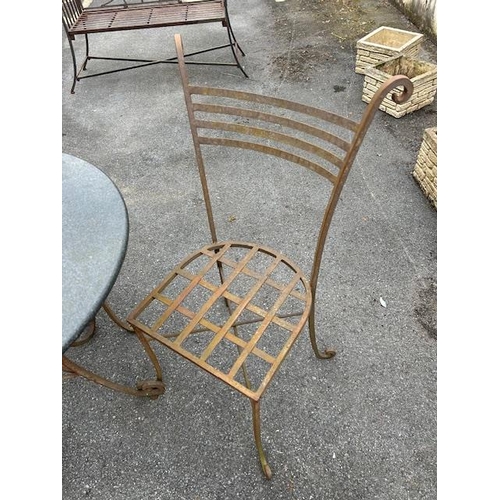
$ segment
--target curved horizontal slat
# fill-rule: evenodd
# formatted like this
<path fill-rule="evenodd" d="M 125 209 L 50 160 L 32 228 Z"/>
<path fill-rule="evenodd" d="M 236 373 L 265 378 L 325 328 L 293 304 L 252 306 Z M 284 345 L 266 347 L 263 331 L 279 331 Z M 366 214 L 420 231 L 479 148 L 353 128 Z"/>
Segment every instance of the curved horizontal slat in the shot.
<path fill-rule="evenodd" d="M 252 93 L 219 88 L 194 86 L 188 86 L 188 90 L 190 94 L 215 96 L 247 101 L 263 104 L 286 109 L 309 115 L 338 125 L 354 132 L 358 130 L 358 123 L 333 113 L 321 109 L 282 99 Z"/>
<path fill-rule="evenodd" d="M 339 137 L 324 130 L 299 121 L 276 115 L 259 111 L 252 110 L 247 108 L 240 108 L 228 106 L 202 103 L 193 103 L 193 111 L 200 112 L 229 115 L 232 116 L 240 116 L 266 122 L 280 125 L 303 132 L 309 135 L 316 137 L 332 144 L 345 151 L 349 150 L 351 143 Z"/>
<path fill-rule="evenodd" d="M 198 136 L 199 144 L 225 146 L 247 149 L 272 155 L 293 162 L 319 174 L 334 184 L 336 183 L 337 177 L 322 166 L 299 156 L 279 149 L 252 142 L 222 138 L 213 138 Z"/>
<path fill-rule="evenodd" d="M 199 120 L 195 120 L 194 125 L 199 128 L 217 130 L 221 130 L 254 136 L 267 139 L 271 139 L 303 150 L 316 155 L 326 160 L 341 169 L 344 161 L 332 153 L 316 145 L 294 137 L 278 132 L 271 131 L 266 129 L 251 126 L 225 122 L 219 122 Z"/>

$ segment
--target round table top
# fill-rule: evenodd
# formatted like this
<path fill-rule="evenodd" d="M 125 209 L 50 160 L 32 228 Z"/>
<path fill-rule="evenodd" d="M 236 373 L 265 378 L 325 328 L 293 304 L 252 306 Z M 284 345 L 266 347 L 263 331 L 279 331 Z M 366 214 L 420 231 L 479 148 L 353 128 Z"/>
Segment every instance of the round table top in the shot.
<path fill-rule="evenodd" d="M 128 216 L 126 206 L 119 190 L 106 174 L 88 162 L 67 154 L 62 154 L 62 346 L 63 352 L 76 340 L 101 307 L 116 280 L 125 256 L 128 239 Z"/>

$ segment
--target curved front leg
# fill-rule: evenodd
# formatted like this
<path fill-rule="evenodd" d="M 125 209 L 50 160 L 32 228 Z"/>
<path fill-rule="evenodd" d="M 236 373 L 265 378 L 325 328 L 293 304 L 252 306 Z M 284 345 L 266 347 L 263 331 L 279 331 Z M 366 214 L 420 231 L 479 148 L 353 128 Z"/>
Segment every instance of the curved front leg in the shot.
<path fill-rule="evenodd" d="M 256 446 L 258 451 L 259 457 L 261 463 L 262 469 L 267 479 L 271 479 L 272 475 L 272 472 L 263 449 L 261 438 L 260 419 L 260 401 L 250 400 L 252 405 L 253 429 Z"/>
<path fill-rule="evenodd" d="M 312 293 L 312 301 L 310 313 L 308 319 L 309 333 L 311 345 L 314 352 L 317 358 L 322 359 L 329 359 L 335 356 L 336 351 L 332 349 L 326 349 L 322 352 L 319 351 L 316 338 L 315 323 L 315 291 L 313 288 Z"/>

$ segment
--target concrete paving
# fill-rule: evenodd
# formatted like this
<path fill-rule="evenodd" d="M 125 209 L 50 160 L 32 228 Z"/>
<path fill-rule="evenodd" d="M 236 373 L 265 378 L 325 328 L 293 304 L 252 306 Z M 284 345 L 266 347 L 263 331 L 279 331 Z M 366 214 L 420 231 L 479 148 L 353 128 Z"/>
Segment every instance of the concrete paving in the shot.
<path fill-rule="evenodd" d="M 62 491 L 64 500 L 83 499 L 247 499 L 424 500 L 436 499 L 436 212 L 411 176 L 425 128 L 436 126 L 436 102 L 398 120 L 382 112 L 377 114 L 341 196 L 327 243 L 318 289 L 317 317 L 319 345 L 337 349 L 337 357 L 325 361 L 315 359 L 305 328 L 262 400 L 262 440 L 275 476 L 269 481 L 262 475 L 253 440 L 250 405 L 245 398 L 159 345 L 157 349 L 167 388 L 165 394 L 155 401 L 123 395 L 80 378 L 62 380 Z M 71 96 L 72 70 L 68 42 L 62 34 L 62 95 L 63 151 L 87 160 L 105 171 L 121 190 L 129 211 L 130 229 L 127 257 L 108 301 L 123 318 L 180 259 L 209 241 L 179 76 L 176 65 L 161 65 L 80 81 Z M 355 73 L 355 41 L 381 25 L 417 31 L 397 9 L 385 1 L 297 0 L 228 0 L 234 31 L 246 54 L 244 61 L 248 80 L 235 68 L 188 66 L 191 82 L 251 91 L 299 101 L 359 119 L 366 106 L 361 100 L 363 76 Z M 236 234 L 253 220 L 245 236 L 281 249 L 303 268 L 308 269 L 314 233 L 319 229 L 319 207 L 324 198 L 323 185 L 297 168 L 288 173 L 261 159 L 250 164 L 225 152 L 213 177 L 224 239 Z M 97 317 L 98 331 L 89 344 L 66 352 L 74 360 L 117 381 L 131 385 L 154 374 L 135 336 L 119 330 L 102 311 Z M 158 58 L 174 55 L 174 32 L 182 33 L 186 51 L 224 42 L 225 31 L 218 25 L 199 26 L 91 36 L 91 49 L 98 54 Z M 420 57 L 435 63 L 436 46 L 426 39 Z M 229 175 L 238 176 L 237 190 L 227 197 L 222 196 Z M 93 61 L 89 69 L 106 67 L 110 62 Z M 78 55 L 84 52 L 83 40 L 77 40 Z M 234 200 L 241 199 L 244 209 L 234 209 Z M 223 51 L 216 57 L 229 61 L 229 55 Z M 266 183 L 254 172 L 267 174 Z"/>

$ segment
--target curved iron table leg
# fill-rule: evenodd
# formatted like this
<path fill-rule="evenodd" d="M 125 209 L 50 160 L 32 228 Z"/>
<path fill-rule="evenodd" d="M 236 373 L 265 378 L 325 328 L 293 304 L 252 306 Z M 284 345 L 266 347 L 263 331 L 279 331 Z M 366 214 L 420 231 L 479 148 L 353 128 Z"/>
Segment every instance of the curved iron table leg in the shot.
<path fill-rule="evenodd" d="M 89 323 L 79 338 L 72 343 L 70 347 L 77 347 L 83 345 L 89 341 L 94 335 L 96 330 L 96 321 L 94 317 Z M 103 309 L 114 323 L 122 329 L 132 333 L 134 332 L 133 328 L 120 319 L 107 303 L 106 301 L 103 305 Z"/>
<path fill-rule="evenodd" d="M 165 392 L 165 387 L 161 379 L 138 382 L 136 390 L 134 388 L 113 382 L 99 375 L 84 368 L 70 360 L 65 356 L 63 354 L 62 361 L 63 369 L 67 372 L 80 376 L 111 389 L 131 395 L 141 397 L 150 397 L 151 399 L 155 399 Z"/>
<path fill-rule="evenodd" d="M 66 32 L 72 58 L 73 68 L 73 82 L 71 90 L 71 94 L 75 94 L 75 88 L 77 81 L 77 67 L 76 58 L 73 45 L 72 40 L 67 31 Z"/>
<path fill-rule="evenodd" d="M 94 317 L 89 323 L 78 339 L 74 341 L 71 345 L 71 347 L 77 347 L 82 345 L 86 343 L 94 336 L 96 329 L 96 322 Z"/>
<path fill-rule="evenodd" d="M 140 330 L 135 332 L 148 356 L 152 363 L 156 373 L 156 380 L 148 380 L 139 382 L 135 388 L 113 382 L 106 378 L 84 368 L 71 360 L 66 356 L 62 355 L 62 362 L 63 370 L 68 374 L 76 376 L 81 376 L 89 380 L 106 387 L 127 394 L 140 397 L 149 397 L 154 400 L 165 392 L 165 386 L 162 380 L 162 371 L 156 355 L 148 342 Z"/>

